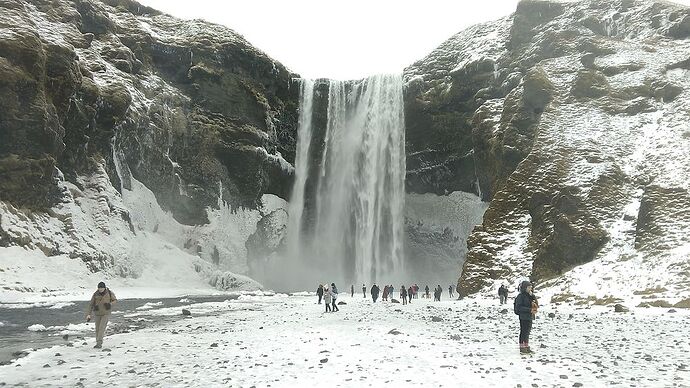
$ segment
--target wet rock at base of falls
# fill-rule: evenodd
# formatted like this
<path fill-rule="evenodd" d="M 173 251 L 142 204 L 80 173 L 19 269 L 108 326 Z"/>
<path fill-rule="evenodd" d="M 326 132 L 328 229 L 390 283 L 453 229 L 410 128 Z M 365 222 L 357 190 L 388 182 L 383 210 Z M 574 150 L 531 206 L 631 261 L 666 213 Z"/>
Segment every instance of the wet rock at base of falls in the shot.
<path fill-rule="evenodd" d="M 338 305 L 346 305 L 347 303 L 343 301 L 341 301 L 336 304 Z"/>
<path fill-rule="evenodd" d="M 401 332 L 396 329 L 393 329 L 391 330 L 386 334 L 399 335 L 403 333 Z"/>
<path fill-rule="evenodd" d="M 391 299 L 391 303 L 398 303 L 399 305 L 400 301 L 396 299 L 395 299 Z"/>
<path fill-rule="evenodd" d="M 182 309 L 182 315 L 187 316 L 191 316 L 191 312 L 190 311 L 186 309 Z"/>
<path fill-rule="evenodd" d="M 431 319 L 432 322 L 440 322 L 444 320 L 444 319 L 438 316 L 432 316 Z"/>

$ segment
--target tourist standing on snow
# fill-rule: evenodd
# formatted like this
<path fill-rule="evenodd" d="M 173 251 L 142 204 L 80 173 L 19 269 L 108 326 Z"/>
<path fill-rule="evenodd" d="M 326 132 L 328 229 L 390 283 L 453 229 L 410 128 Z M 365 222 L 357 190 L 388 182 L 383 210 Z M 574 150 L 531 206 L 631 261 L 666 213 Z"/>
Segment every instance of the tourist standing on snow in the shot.
<path fill-rule="evenodd" d="M 374 282 L 370 291 L 372 298 L 373 302 L 375 303 L 378 298 L 380 289 L 379 288 Z"/>
<path fill-rule="evenodd" d="M 112 309 L 112 305 L 116 303 L 117 299 L 114 293 L 106 287 L 104 281 L 97 284 L 97 290 L 93 295 L 88 306 L 86 318 L 88 323 L 91 319 L 91 314 L 94 313 L 95 317 L 96 344 L 93 348 L 101 348 L 102 346 L 103 339 Z"/>
<path fill-rule="evenodd" d="M 504 304 L 507 302 L 508 294 L 508 289 L 505 285 L 501 285 L 501 286 L 498 291 L 501 305 L 502 304 Z"/>
<path fill-rule="evenodd" d="M 427 299 L 430 299 L 430 290 L 428 285 L 426 285 L 425 290 L 425 294 Z"/>
<path fill-rule="evenodd" d="M 366 287 L 364 283 L 362 286 L 363 298 L 366 298 Z"/>
<path fill-rule="evenodd" d="M 402 285 L 400 291 L 400 297 L 402 301 L 402 304 L 405 305 L 407 304 L 407 293 L 406 289 L 404 285 Z"/>
<path fill-rule="evenodd" d="M 354 285 L 351 285 L 351 297 L 354 297 Z"/>
<path fill-rule="evenodd" d="M 413 286 L 410 286 L 408 290 L 408 303 L 411 303 L 411 301 L 413 298 L 414 294 L 414 290 Z"/>
<path fill-rule="evenodd" d="M 449 293 L 449 298 L 452 298 L 453 296 L 453 286 L 451 285 L 450 284 L 448 289 Z"/>
<path fill-rule="evenodd" d="M 330 289 L 327 287 L 325 287 L 324 297 L 324 301 L 326 309 L 326 312 L 330 312 L 331 310 L 332 295 Z"/>
<path fill-rule="evenodd" d="M 320 284 L 318 287 L 316 292 L 318 297 L 318 304 L 321 304 L 322 298 L 324 294 L 324 289 L 323 285 Z"/>
<path fill-rule="evenodd" d="M 516 297 L 514 301 L 514 310 L 515 314 L 519 315 L 520 327 L 519 341 L 521 353 L 532 353 L 529 347 L 529 338 L 532 326 L 532 322 L 537 312 L 538 306 L 536 299 L 532 292 L 532 284 L 528 281 L 523 281 L 520 285 L 520 292 Z"/>
<path fill-rule="evenodd" d="M 338 294 L 338 290 L 335 284 L 336 283 L 331 283 L 332 303 L 332 312 L 336 312 L 340 310 L 339 309 L 337 306 L 336 302 Z"/>
<path fill-rule="evenodd" d="M 387 299 L 389 292 L 389 286 L 387 285 L 385 285 L 383 291 L 382 297 L 382 301 L 387 301 Z"/>

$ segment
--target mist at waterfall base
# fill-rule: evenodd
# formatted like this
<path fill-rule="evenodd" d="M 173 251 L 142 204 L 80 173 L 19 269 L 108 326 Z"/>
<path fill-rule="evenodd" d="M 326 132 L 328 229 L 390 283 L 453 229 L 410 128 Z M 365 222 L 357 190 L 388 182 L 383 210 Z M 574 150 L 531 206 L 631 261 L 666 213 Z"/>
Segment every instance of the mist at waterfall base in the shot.
<path fill-rule="evenodd" d="M 280 259 L 273 262 L 270 278 L 262 280 L 275 289 L 302 290 L 323 283 L 337 283 L 343 291 L 352 284 L 399 284 L 405 280 L 404 229 L 404 190 L 405 168 L 403 93 L 403 84 L 401 75 L 376 75 L 360 81 L 306 80 L 301 81 L 301 101 L 295 165 L 295 180 L 289 207 L 289 218 L 285 249 Z"/>

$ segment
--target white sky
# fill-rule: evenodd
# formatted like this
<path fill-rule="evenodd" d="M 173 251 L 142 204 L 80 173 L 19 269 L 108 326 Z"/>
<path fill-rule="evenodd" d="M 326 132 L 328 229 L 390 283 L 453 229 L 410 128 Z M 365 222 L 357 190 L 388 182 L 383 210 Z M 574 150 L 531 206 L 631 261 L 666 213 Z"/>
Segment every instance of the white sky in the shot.
<path fill-rule="evenodd" d="M 200 18 L 229 27 L 241 34 L 251 43 L 301 76 L 310 78 L 357 79 L 378 73 L 399 72 L 406 66 L 423 57 L 451 36 L 471 25 L 508 15 L 515 10 L 518 0 L 296 0 L 138 0 L 144 4 L 181 18 Z M 690 5 L 690 0 L 676 0 L 676 2 Z"/>

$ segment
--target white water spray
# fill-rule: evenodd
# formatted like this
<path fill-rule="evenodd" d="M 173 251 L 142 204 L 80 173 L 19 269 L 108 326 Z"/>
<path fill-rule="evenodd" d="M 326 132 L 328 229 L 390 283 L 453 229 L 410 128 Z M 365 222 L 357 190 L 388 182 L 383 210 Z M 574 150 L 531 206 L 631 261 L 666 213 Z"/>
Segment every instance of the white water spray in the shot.
<path fill-rule="evenodd" d="M 296 157 L 295 182 L 289 208 L 288 254 L 294 280 L 292 287 L 297 287 L 304 281 L 336 280 L 347 284 L 379 282 L 385 284 L 396 283 L 404 277 L 403 226 L 405 165 L 403 95 L 402 77 L 398 75 L 377 75 L 358 82 L 329 81 L 326 128 L 313 128 L 314 82 L 303 81 Z"/>

